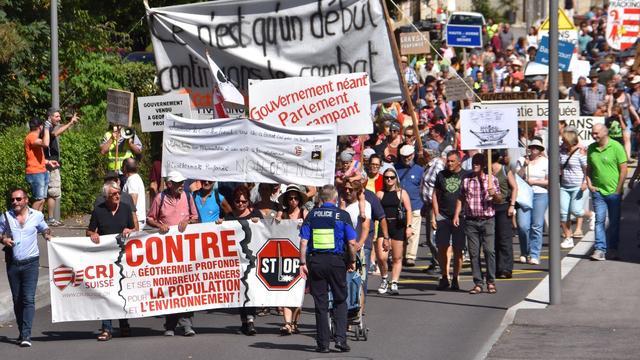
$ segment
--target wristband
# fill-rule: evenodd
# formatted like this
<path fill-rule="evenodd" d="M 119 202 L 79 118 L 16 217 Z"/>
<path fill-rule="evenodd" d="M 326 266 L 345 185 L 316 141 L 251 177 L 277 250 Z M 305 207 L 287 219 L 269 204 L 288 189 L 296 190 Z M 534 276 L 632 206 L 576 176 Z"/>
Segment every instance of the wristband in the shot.
<path fill-rule="evenodd" d="M 300 262 L 299 265 L 301 266 L 305 266 L 306 264 L 306 262 Z"/>

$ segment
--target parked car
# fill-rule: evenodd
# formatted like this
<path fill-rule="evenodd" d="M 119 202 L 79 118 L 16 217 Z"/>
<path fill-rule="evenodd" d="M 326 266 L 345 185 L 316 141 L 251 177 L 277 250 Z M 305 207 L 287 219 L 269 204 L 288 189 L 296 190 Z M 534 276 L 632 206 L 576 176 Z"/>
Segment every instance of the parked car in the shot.
<path fill-rule="evenodd" d="M 136 51 L 137 52 L 132 52 L 126 55 L 124 58 L 125 61 L 137 62 L 141 62 L 147 64 L 155 64 L 155 58 L 153 53 L 152 52 L 148 52 Z"/>

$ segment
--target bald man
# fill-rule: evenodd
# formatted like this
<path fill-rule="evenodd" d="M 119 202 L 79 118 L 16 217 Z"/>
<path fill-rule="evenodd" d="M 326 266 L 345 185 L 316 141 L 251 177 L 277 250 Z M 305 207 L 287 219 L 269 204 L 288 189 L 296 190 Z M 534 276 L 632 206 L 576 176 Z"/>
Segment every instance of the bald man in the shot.
<path fill-rule="evenodd" d="M 595 124 L 592 129 L 592 136 L 595 142 L 588 146 L 587 169 L 587 183 L 592 195 L 592 200 L 596 217 L 595 228 L 595 240 L 594 251 L 590 259 L 597 261 L 602 261 L 606 259 L 618 259 L 619 230 L 623 187 L 627 172 L 627 160 L 626 153 L 622 145 L 618 142 L 609 138 L 607 128 L 602 124 Z M 605 232 L 605 222 L 608 213 L 609 225 L 608 232 Z"/>

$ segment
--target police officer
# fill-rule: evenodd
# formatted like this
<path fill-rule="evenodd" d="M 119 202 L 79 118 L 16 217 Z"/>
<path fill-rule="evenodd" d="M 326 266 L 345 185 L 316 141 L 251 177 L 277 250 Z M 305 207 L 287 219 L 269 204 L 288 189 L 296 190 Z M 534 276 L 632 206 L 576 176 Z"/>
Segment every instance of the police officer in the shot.
<path fill-rule="evenodd" d="M 335 347 L 342 352 L 348 352 L 350 348 L 346 341 L 347 317 L 347 303 L 346 272 L 355 270 L 356 250 L 356 233 L 351 223 L 349 213 L 336 207 L 337 195 L 336 188 L 332 185 L 325 185 L 318 194 L 323 205 L 318 208 L 313 209 L 302 226 L 300 233 L 300 258 L 301 270 L 305 277 L 309 278 L 310 289 L 315 303 L 315 311 L 317 335 L 317 352 L 328 353 L 330 336 L 328 310 L 328 286 L 332 290 L 335 326 Z"/>

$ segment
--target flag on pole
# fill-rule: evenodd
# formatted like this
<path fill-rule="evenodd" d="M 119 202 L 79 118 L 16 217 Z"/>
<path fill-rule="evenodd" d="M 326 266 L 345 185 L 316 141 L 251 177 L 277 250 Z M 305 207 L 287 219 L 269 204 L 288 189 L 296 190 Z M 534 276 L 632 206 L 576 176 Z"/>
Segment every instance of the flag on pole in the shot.
<path fill-rule="evenodd" d="M 221 119 L 223 118 L 227 118 L 229 117 L 227 113 L 226 112 L 224 105 L 224 99 L 220 93 L 218 86 L 214 85 L 213 92 L 213 103 L 215 118 Z"/>
<path fill-rule="evenodd" d="M 207 59 L 215 84 L 219 90 L 218 93 L 223 99 L 223 101 L 236 104 L 244 105 L 245 101 L 243 96 L 230 81 L 229 81 L 221 70 L 210 57 L 208 52 L 206 52 Z"/>

